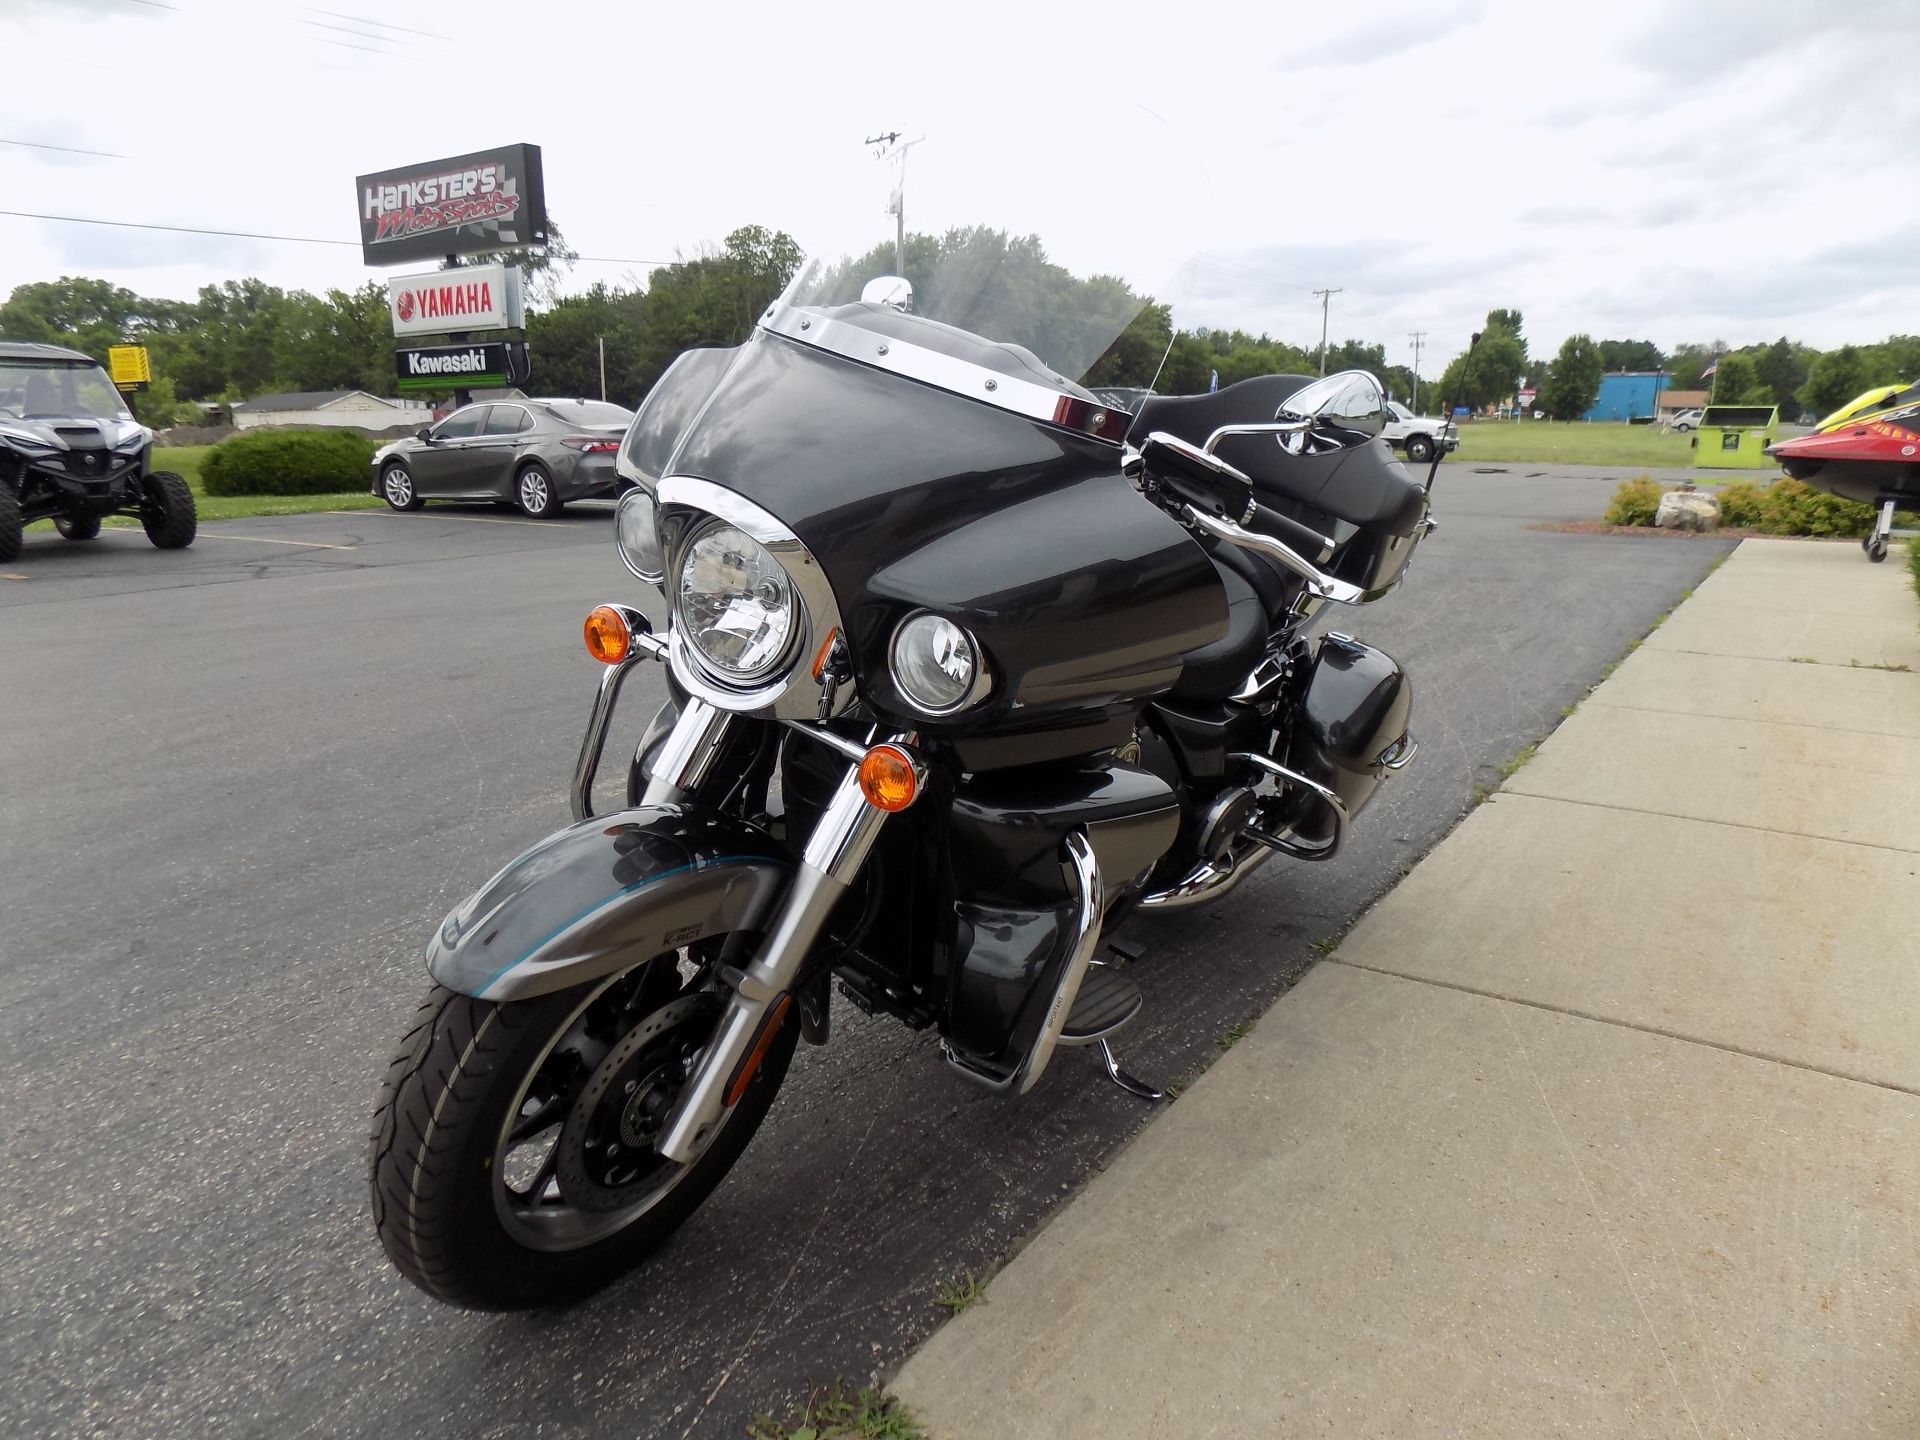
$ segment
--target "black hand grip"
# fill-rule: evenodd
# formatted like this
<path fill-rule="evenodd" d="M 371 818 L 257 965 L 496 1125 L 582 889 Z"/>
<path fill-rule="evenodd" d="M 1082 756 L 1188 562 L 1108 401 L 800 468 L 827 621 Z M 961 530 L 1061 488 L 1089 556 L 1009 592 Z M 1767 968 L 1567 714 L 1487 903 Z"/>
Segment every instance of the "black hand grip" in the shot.
<path fill-rule="evenodd" d="M 1303 556 L 1317 564 L 1321 564 L 1332 545 L 1328 538 L 1308 526 L 1264 505 L 1255 503 L 1253 516 L 1246 527 L 1276 538 L 1298 550 Z"/>

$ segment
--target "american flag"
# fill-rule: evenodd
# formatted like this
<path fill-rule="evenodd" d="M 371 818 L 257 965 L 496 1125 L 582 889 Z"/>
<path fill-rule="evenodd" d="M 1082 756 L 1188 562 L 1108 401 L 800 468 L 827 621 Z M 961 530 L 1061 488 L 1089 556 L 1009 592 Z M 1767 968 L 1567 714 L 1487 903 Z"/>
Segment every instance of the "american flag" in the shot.
<path fill-rule="evenodd" d="M 1711 365 L 1701 372 L 1701 378 L 1708 378 L 1713 376 L 1717 370 L 1717 360 Z"/>

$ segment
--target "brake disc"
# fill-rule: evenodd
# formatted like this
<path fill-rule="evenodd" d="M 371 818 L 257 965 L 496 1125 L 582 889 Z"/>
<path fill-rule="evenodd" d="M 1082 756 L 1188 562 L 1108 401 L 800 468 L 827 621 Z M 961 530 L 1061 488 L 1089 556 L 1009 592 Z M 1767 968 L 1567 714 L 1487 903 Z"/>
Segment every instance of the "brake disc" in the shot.
<path fill-rule="evenodd" d="M 683 996 L 648 1014 L 607 1052 L 576 1098 L 558 1138 L 556 1177 L 565 1202 L 585 1211 L 606 1212 L 634 1206 L 662 1188 L 681 1167 L 659 1155 L 653 1145 L 687 1077 L 687 1057 L 706 1041 L 719 1014 L 712 996 Z"/>

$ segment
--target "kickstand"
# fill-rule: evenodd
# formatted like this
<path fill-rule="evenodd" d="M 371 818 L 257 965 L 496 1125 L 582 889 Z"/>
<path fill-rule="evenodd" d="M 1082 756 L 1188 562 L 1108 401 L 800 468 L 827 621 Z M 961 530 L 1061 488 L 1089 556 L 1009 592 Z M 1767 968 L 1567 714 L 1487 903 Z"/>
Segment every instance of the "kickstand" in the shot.
<path fill-rule="evenodd" d="M 1107 1076 L 1118 1086 L 1129 1094 L 1152 1103 L 1168 1098 L 1165 1092 L 1137 1078 L 1123 1069 L 1108 1041 L 1103 1038 L 1097 1042 Z"/>

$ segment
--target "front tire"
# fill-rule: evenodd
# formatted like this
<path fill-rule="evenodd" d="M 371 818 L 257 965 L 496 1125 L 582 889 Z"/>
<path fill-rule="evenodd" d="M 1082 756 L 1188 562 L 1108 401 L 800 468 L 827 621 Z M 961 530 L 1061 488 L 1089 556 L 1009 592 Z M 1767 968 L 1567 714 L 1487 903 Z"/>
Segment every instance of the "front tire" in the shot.
<path fill-rule="evenodd" d="M 96 516 L 81 516 L 77 517 L 57 516 L 54 520 L 55 528 L 62 537 L 70 541 L 84 541 L 96 538 L 99 534 L 102 527 L 100 518 Z"/>
<path fill-rule="evenodd" d="M 194 498 L 185 478 L 171 472 L 153 472 L 144 481 L 147 503 L 141 515 L 143 527 L 151 543 L 158 548 L 170 550 L 183 549 L 191 545 L 197 534 L 197 512 Z"/>
<path fill-rule="evenodd" d="M 1415 463 L 1425 463 L 1431 459 L 1433 452 L 1433 442 L 1428 437 L 1421 435 L 1412 435 L 1405 441 L 1405 451 L 1408 461 Z"/>
<path fill-rule="evenodd" d="M 679 985 L 673 956 L 664 956 L 620 977 L 524 1001 L 499 1004 L 432 987 L 383 1083 L 370 1143 L 370 1176 L 376 1229 L 388 1256 L 409 1280 L 444 1303 L 479 1310 L 519 1309 L 577 1301 L 639 1263 L 687 1219 L 738 1159 L 771 1106 L 792 1057 L 800 1026 L 788 1020 L 710 1147 L 690 1165 L 674 1166 L 640 1143 L 677 1092 L 659 1081 L 709 1039 L 721 1005 L 712 989 Z M 549 1133 L 552 1143 L 542 1156 L 528 1153 Z M 629 1147 L 619 1161 L 605 1158 L 622 1140 Z"/>
<path fill-rule="evenodd" d="M 417 511 L 424 506 L 425 500 L 418 494 L 412 474 L 403 464 L 389 464 L 383 471 L 381 478 L 381 495 L 393 510 L 406 512 Z"/>
<path fill-rule="evenodd" d="M 562 506 L 549 473 L 541 465 L 529 465 L 517 474 L 515 486 L 516 500 L 521 511 L 530 518 L 546 518 L 558 514 Z"/>
<path fill-rule="evenodd" d="M 10 562 L 20 556 L 24 541 L 24 529 L 18 496 L 6 482 L 0 480 L 0 563 Z"/>

